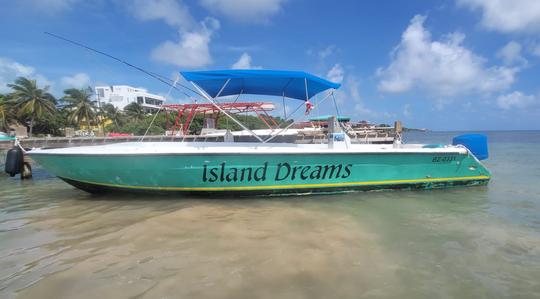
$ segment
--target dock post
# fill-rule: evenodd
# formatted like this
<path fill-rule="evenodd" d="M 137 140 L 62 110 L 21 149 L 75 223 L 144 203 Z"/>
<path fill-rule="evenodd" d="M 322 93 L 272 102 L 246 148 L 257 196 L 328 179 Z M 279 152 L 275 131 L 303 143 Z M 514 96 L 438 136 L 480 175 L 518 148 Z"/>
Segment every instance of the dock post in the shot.
<path fill-rule="evenodd" d="M 334 146 L 334 139 L 335 125 L 336 117 L 334 116 L 330 116 L 332 117 L 329 117 L 327 122 L 328 124 L 328 148 L 332 149 Z"/>
<path fill-rule="evenodd" d="M 24 162 L 22 167 L 20 177 L 21 175 L 21 179 L 31 179 L 32 177 L 32 171 L 30 159 L 25 154 L 23 157 Z"/>
<path fill-rule="evenodd" d="M 394 148 L 399 148 L 402 143 L 402 134 L 403 128 L 402 130 L 402 125 L 401 121 L 397 120 L 394 124 L 394 129 L 395 133 L 393 145 L 394 145 Z"/>

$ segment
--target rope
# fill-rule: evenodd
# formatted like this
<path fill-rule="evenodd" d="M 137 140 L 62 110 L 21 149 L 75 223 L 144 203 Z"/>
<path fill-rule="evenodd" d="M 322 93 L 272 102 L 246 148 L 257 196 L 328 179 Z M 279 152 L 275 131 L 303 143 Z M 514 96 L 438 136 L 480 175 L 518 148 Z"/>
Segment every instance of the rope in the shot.
<path fill-rule="evenodd" d="M 22 147 L 18 138 L 16 137 L 15 136 L 14 146 L 16 146 L 20 148 L 23 152 L 25 154 L 28 152 Z"/>
<path fill-rule="evenodd" d="M 186 131 L 189 133 L 189 130 L 191 125 L 195 118 L 194 116 L 193 116 L 190 121 L 187 127 Z M 186 137 L 186 136 L 184 133 L 182 136 L 182 141 L 180 142 L 184 142 Z M 196 104 L 197 103 L 196 99 L 193 99 L 192 104 Z M 184 129 L 182 126 L 182 131 L 183 133 Z M 196 139 L 196 136 L 195 139 L 193 141 L 197 140 Z"/>
<path fill-rule="evenodd" d="M 174 89 L 184 93 L 183 91 L 177 88 L 167 81 L 171 79 L 164 80 L 164 76 L 158 75 L 154 73 L 132 64 L 126 61 L 106 53 L 96 49 L 90 47 L 83 44 L 66 38 L 49 32 L 45 32 L 43 33 L 53 37 L 67 42 L 86 49 L 102 55 L 117 61 L 128 66 L 133 68 L 161 82 L 165 84 L 174 88 Z M 203 96 L 199 92 L 189 87 L 182 84 L 178 84 L 179 86 L 188 90 L 200 96 Z"/>
<path fill-rule="evenodd" d="M 154 122 L 159 114 L 159 113 L 163 107 L 163 105 L 160 105 L 160 106 L 156 113 L 155 113 L 153 118 L 151 122 L 147 128 L 144 134 L 139 141 L 142 142 L 146 136 Z M 179 78 L 178 74 L 177 77 L 173 84 L 169 89 L 165 97 L 166 100 L 170 95 L 171 92 L 173 88 L 176 84 L 179 79 Z"/>

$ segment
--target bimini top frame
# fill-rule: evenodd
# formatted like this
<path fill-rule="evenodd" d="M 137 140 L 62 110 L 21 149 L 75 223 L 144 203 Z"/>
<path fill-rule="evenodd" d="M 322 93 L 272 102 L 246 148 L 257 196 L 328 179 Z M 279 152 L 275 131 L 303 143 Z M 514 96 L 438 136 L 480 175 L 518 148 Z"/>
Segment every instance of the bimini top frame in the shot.
<path fill-rule="evenodd" d="M 236 123 L 249 132 L 261 142 L 266 142 L 243 124 L 230 115 L 215 103 L 215 98 L 222 96 L 235 95 L 250 94 L 278 96 L 307 101 L 312 97 L 321 92 L 330 89 L 336 89 L 340 87 L 340 84 L 331 82 L 322 78 L 304 72 L 298 71 L 258 70 L 223 70 L 219 71 L 203 71 L 181 72 L 182 76 L 188 81 L 190 81 L 199 92 L 205 98 L 224 114 Z"/>

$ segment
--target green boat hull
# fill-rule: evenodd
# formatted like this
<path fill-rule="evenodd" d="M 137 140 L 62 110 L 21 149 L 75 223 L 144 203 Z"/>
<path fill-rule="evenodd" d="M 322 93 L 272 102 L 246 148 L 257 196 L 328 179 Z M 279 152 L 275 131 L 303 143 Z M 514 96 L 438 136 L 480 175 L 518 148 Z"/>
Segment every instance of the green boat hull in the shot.
<path fill-rule="evenodd" d="M 356 190 L 407 189 L 428 189 L 462 185 L 484 185 L 490 180 L 490 172 L 470 154 L 444 153 L 371 153 L 263 154 L 254 153 L 250 154 L 196 154 L 90 155 L 35 154 L 31 157 L 50 172 L 72 185 L 89 192 L 121 191 L 163 193 L 176 192 L 196 194 L 218 193 L 228 195 L 299 194 L 319 192 L 339 192 Z"/>

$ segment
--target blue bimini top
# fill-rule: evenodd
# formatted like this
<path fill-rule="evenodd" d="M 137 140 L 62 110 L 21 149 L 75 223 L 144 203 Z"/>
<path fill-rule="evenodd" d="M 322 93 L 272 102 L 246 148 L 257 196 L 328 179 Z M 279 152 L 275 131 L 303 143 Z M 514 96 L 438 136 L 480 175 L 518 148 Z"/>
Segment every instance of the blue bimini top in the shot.
<path fill-rule="evenodd" d="M 244 94 L 250 94 L 280 96 L 302 100 L 307 100 L 319 93 L 326 90 L 339 88 L 340 84 L 332 82 L 305 72 L 297 71 L 255 70 L 223 70 L 219 71 L 192 71 L 180 72 L 185 79 L 194 83 L 206 92 L 210 97 Z"/>

